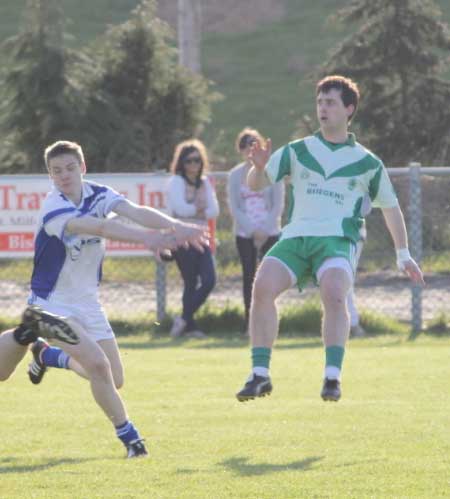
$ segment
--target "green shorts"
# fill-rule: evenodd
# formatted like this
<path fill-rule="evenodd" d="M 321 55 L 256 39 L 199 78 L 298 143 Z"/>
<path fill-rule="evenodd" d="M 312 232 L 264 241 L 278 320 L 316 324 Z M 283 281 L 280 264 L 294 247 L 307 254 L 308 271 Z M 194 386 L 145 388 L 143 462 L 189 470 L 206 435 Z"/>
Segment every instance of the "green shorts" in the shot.
<path fill-rule="evenodd" d="M 316 274 L 324 261 L 330 258 L 345 258 L 350 264 L 353 274 L 355 273 L 355 264 L 356 246 L 354 242 L 348 238 L 331 236 L 321 237 L 308 236 L 304 237 L 297 237 L 280 240 L 272 247 L 266 255 L 266 257 L 273 257 L 278 259 L 282 262 L 293 272 L 297 279 L 297 284 L 300 290 L 304 287 L 307 282 L 311 279 L 317 284 Z"/>

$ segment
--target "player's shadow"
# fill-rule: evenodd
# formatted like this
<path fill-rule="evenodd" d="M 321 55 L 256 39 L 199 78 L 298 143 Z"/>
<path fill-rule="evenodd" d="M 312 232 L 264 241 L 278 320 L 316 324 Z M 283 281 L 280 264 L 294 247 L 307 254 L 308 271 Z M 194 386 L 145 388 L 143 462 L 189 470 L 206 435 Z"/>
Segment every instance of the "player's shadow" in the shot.
<path fill-rule="evenodd" d="M 39 472 L 62 465 L 70 464 L 79 464 L 95 460 L 94 458 L 76 458 L 78 459 L 70 458 L 50 459 L 44 463 L 33 465 L 27 465 L 13 464 L 19 460 L 13 457 L 5 457 L 0 460 L 0 474 L 17 474 L 35 472 Z M 4 466 L 5 463 L 9 466 Z"/>
<path fill-rule="evenodd" d="M 242 476 L 252 476 L 263 475 L 273 473 L 278 473 L 284 471 L 309 471 L 315 463 L 323 459 L 323 456 L 313 456 L 298 461 L 294 461 L 290 463 L 282 464 L 261 463 L 257 464 L 249 463 L 249 457 L 234 457 L 218 463 L 218 465 L 222 466 L 232 471 L 236 474 Z"/>

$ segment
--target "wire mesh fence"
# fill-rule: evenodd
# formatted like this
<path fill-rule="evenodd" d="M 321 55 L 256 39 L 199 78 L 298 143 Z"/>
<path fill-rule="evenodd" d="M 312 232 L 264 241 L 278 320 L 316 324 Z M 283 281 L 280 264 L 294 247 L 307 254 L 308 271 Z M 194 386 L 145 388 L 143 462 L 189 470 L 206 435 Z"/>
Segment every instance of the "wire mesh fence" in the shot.
<path fill-rule="evenodd" d="M 414 257 L 421 262 L 427 284 L 424 290 L 412 287 L 406 277 L 396 270 L 394 248 L 380 210 L 374 209 L 367 218 L 367 239 L 361 257 L 355 284 L 356 303 L 360 311 L 366 310 L 409 322 L 414 329 L 419 329 L 424 321 L 429 321 L 450 310 L 450 168 L 426 168 L 413 167 L 389 169 L 390 175 L 401 204 L 409 231 L 410 247 Z M 157 264 L 151 256 L 107 257 L 104 262 L 103 281 L 100 287 L 100 298 L 109 317 L 125 319 L 147 316 L 162 318 L 166 313 L 179 313 L 181 306 L 182 283 L 175 263 Z M 217 248 L 215 256 L 217 271 L 217 284 L 207 302 L 215 307 L 243 307 L 241 269 L 233 235 L 231 231 L 232 223 L 226 198 L 227 172 L 214 172 L 215 184 L 221 210 L 216 227 Z M 0 258 L 0 308 L 2 316 L 18 317 L 27 300 L 32 266 L 31 259 Z M 310 284 L 301 294 L 296 288 L 287 291 L 277 300 L 281 310 L 287 305 L 301 305 L 313 300 L 318 300 L 317 288 Z"/>

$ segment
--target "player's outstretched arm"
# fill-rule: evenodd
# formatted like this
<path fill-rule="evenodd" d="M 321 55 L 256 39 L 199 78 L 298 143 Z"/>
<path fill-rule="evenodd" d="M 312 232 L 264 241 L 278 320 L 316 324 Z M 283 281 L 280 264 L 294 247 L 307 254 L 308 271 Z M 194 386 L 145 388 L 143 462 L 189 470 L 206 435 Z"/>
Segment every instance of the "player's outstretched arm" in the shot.
<path fill-rule="evenodd" d="M 157 252 L 167 249 L 175 249 L 178 245 L 173 231 L 146 230 L 127 226 L 114 220 L 108 219 L 100 219 L 89 216 L 81 216 L 83 217 L 74 218 L 68 221 L 66 227 L 66 233 L 70 235 L 81 234 L 87 234 L 109 239 L 143 244 L 150 250 Z"/>
<path fill-rule="evenodd" d="M 421 269 L 411 256 L 408 249 L 408 244 L 407 233 L 403 215 L 399 206 L 381 209 L 387 226 L 395 245 L 397 260 L 397 265 L 400 270 L 408 275 L 409 277 L 414 283 L 424 285 L 425 283 Z"/>
<path fill-rule="evenodd" d="M 167 215 L 155 209 L 149 207 L 138 205 L 128 200 L 125 200 L 117 204 L 113 211 L 117 214 L 125 217 L 144 227 L 155 229 L 161 229 L 170 231 L 175 238 L 177 246 L 189 244 L 195 247 L 203 252 L 203 245 L 207 243 L 208 231 L 206 227 L 199 225 L 183 222 Z"/>
<path fill-rule="evenodd" d="M 144 227 L 152 229 L 171 229 L 177 222 L 177 220 L 167 215 L 156 209 L 150 207 L 138 205 L 126 199 L 117 204 L 113 209 L 113 212 L 119 215 L 127 218 Z"/>

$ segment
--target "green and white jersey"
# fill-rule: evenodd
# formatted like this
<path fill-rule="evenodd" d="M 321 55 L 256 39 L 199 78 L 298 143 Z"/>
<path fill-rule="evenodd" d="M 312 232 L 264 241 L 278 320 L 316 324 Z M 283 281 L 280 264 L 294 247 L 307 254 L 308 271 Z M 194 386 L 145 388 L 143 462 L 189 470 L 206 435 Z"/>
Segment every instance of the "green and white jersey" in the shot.
<path fill-rule="evenodd" d="M 359 238 L 360 229 L 364 221 L 362 211 L 364 197 L 368 194 L 374 207 L 387 208 L 397 206 L 398 202 L 386 170 L 381 160 L 360 144 L 356 142 L 353 134 L 349 134 L 347 142 L 340 144 L 330 143 L 324 139 L 321 132 L 290 143 L 273 153 L 265 168 L 266 174 L 272 183 L 280 181 L 286 176 L 290 176 L 290 200 L 288 224 L 282 230 L 282 239 L 303 236 L 336 236 L 347 237 L 356 242 Z"/>

